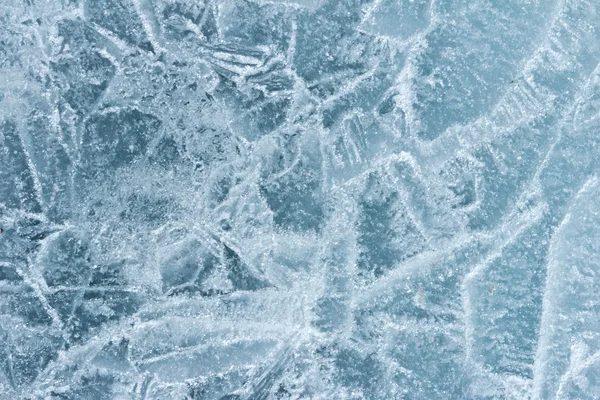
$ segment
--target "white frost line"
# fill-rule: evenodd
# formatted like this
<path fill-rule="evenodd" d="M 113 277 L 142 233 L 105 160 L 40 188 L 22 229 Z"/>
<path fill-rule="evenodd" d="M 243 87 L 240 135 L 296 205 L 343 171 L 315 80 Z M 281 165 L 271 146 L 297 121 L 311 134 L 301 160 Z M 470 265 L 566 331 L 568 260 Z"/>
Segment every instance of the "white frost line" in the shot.
<path fill-rule="evenodd" d="M 285 335 L 284 335 L 276 329 L 261 329 L 256 332 L 244 332 L 249 336 L 243 337 L 238 337 L 230 339 L 226 338 L 219 338 L 219 343 L 208 342 L 186 347 L 175 347 L 174 350 L 163 354 L 141 360 L 136 364 L 139 366 L 145 366 L 171 359 L 176 359 L 184 355 L 190 355 L 211 349 L 218 348 L 222 348 L 239 344 L 247 343 L 252 341 L 250 338 L 260 337 L 261 341 L 266 342 L 271 341 L 281 341 L 285 339 Z"/>
<path fill-rule="evenodd" d="M 393 270 L 370 285 L 357 292 L 356 296 L 351 300 L 355 307 L 377 300 L 376 298 L 393 289 L 395 285 L 418 272 L 425 271 L 433 265 L 446 259 L 456 250 L 469 245 L 477 240 L 481 240 L 482 235 L 473 237 L 472 235 L 463 234 L 456 237 L 452 240 L 442 244 L 445 250 L 441 251 L 431 250 L 425 251 L 401 263 Z"/>
<path fill-rule="evenodd" d="M 573 120 L 574 124 L 586 126 L 591 122 L 595 121 L 600 117 L 600 113 L 596 112 L 594 116 L 588 120 L 584 121 L 579 117 L 581 108 L 589 103 L 586 102 L 591 93 L 593 95 L 597 89 L 600 78 L 600 63 L 598 63 L 588 79 L 583 89 L 581 90 L 582 94 L 579 98 L 575 105 L 573 113 Z"/>
<path fill-rule="evenodd" d="M 257 67 L 263 63 L 263 61 L 257 57 L 240 54 L 216 50 L 211 53 L 212 57 L 217 60 L 222 61 L 228 63 L 233 63 L 238 64 L 244 66 L 240 68 L 251 67 Z"/>
<path fill-rule="evenodd" d="M 213 16 L 215 21 L 216 29 L 217 27 L 218 38 L 220 39 L 224 38 L 223 31 L 219 22 L 220 9 L 219 8 L 221 4 L 221 0 L 207 0 L 207 5 L 212 8 Z M 216 2 L 217 4 L 214 3 Z"/>
<path fill-rule="evenodd" d="M 226 320 L 240 318 L 238 312 L 251 317 L 258 310 L 272 309 L 276 310 L 285 307 L 298 307 L 302 297 L 308 295 L 299 289 L 289 290 L 266 289 L 258 292 L 234 292 L 220 297 L 196 298 L 170 298 L 166 304 L 160 303 L 151 303 L 142 307 L 138 313 L 143 324 L 150 323 L 161 318 L 180 318 L 205 319 L 211 317 Z M 238 302 L 243 305 L 241 308 L 229 311 L 224 309 L 218 315 L 213 312 L 218 309 L 224 300 L 233 304 Z M 267 318 L 272 316 L 266 314 Z"/>
<path fill-rule="evenodd" d="M 405 151 L 401 151 L 401 152 L 384 157 L 386 158 L 379 159 L 372 163 L 371 163 L 370 167 L 361 172 L 362 173 L 349 179 L 344 182 L 344 186 L 350 186 L 358 184 L 364 180 L 366 175 L 380 171 L 386 172 L 390 168 L 392 163 L 399 162 L 406 162 L 412 165 L 412 163 L 414 160 L 413 155 Z"/>
<path fill-rule="evenodd" d="M 154 34 L 154 31 L 148 17 L 145 13 L 142 6 L 140 0 L 131 0 L 137 14 L 148 37 L 148 39 L 157 53 L 162 53 L 166 51 L 158 42 Z"/>
<path fill-rule="evenodd" d="M 584 343 L 579 343 L 571 347 L 571 354 L 569 366 L 565 374 L 561 377 L 555 399 L 565 399 L 569 397 L 565 393 L 565 388 L 571 380 L 577 381 L 578 376 L 586 381 L 585 377 L 581 377 L 581 373 L 586 369 L 591 367 L 598 361 L 600 361 L 600 351 L 598 351 L 591 356 L 585 359 L 585 353 L 590 350 Z"/>
<path fill-rule="evenodd" d="M 30 267 L 27 271 L 19 268 L 18 272 L 24 277 L 24 281 L 30 285 L 33 288 L 34 292 L 42 304 L 45 310 L 50 316 L 54 325 L 60 329 L 64 337 L 65 335 L 64 326 L 58 314 L 54 308 L 50 306 L 44 293 L 48 293 L 49 291 L 48 287 L 41 271 L 38 266 L 38 263 L 32 259 L 28 259 L 28 264 Z M 57 237 L 58 237 L 63 230 L 60 230 L 51 234 L 42 240 L 39 251 L 37 252 L 38 256 L 48 251 L 48 244 Z"/>
<path fill-rule="evenodd" d="M 267 367 L 262 370 L 258 367 L 256 376 L 248 380 L 249 382 L 243 390 L 243 399 L 248 400 L 252 399 L 254 394 L 261 390 L 265 385 L 260 385 L 264 382 L 272 385 L 277 382 L 269 381 L 270 376 L 275 377 L 288 367 L 293 361 L 295 354 L 295 350 L 301 346 L 308 339 L 308 335 L 299 330 L 285 341 L 280 344 L 277 349 L 269 354 L 270 359 Z"/>
<path fill-rule="evenodd" d="M 373 13 L 381 4 L 383 0 L 376 0 L 365 10 L 364 15 L 361 19 L 361 21 L 358 25 L 358 29 L 360 29 L 360 26 L 371 17 Z"/>
<path fill-rule="evenodd" d="M 584 95 L 586 90 L 591 86 L 590 80 L 593 79 L 594 73 L 592 73 L 584 87 L 580 89 L 574 97 L 573 105 L 569 110 L 566 116 L 561 119 L 556 128 L 557 133 L 553 142 L 552 142 L 543 159 L 536 170 L 529 184 L 523 191 L 517 203 L 520 204 L 524 203 L 524 199 L 531 195 L 531 193 L 535 193 L 536 189 L 540 187 L 540 177 L 542 173 L 549 164 L 550 160 L 554 153 L 554 150 L 563 138 L 562 131 L 567 123 L 567 119 L 575 118 L 578 106 L 583 103 L 585 99 Z M 600 71 L 600 62 L 594 69 L 595 72 Z"/>
<path fill-rule="evenodd" d="M 291 35 L 289 45 L 286 54 L 286 64 L 287 68 L 292 68 L 289 66 L 293 65 L 295 55 L 297 39 L 297 21 L 295 16 L 291 18 Z"/>
<path fill-rule="evenodd" d="M 465 340 L 466 348 L 465 353 L 467 362 L 473 362 L 472 355 L 474 343 L 474 329 L 471 318 L 475 311 L 473 302 L 471 296 L 470 286 L 477 276 L 484 272 L 492 261 L 501 257 L 505 247 L 516 240 L 525 230 L 540 220 L 543 216 L 544 206 L 539 206 L 530 212 L 530 217 L 520 223 L 510 220 L 506 221 L 496 232 L 505 234 L 508 233 L 508 237 L 505 238 L 494 235 L 489 239 L 501 242 L 495 247 L 494 251 L 487 256 L 483 262 L 479 263 L 469 272 L 465 276 L 461 285 L 461 295 L 463 299 L 463 305 L 465 328 Z M 519 218 L 514 216 L 513 219 Z"/>
<path fill-rule="evenodd" d="M 47 212 L 47 207 L 45 204 L 43 197 L 43 191 L 37 168 L 33 162 L 28 150 L 28 146 L 24 140 L 20 129 L 18 129 L 18 135 L 22 150 L 27 162 L 28 169 L 32 177 L 33 182 L 37 200 L 44 214 Z"/>
<path fill-rule="evenodd" d="M 597 176 L 592 176 L 587 180 L 574 197 L 564 217 L 553 233 L 549 248 L 548 263 L 542 306 L 538 344 L 533 369 L 533 399 L 542 399 L 542 395 L 544 380 L 544 371 L 547 360 L 548 343 L 551 339 L 553 333 L 551 330 L 552 321 L 555 317 L 555 312 L 554 301 L 557 297 L 554 289 L 553 284 L 558 277 L 559 272 L 552 268 L 554 264 L 554 255 L 561 232 L 570 222 L 572 214 L 580 199 L 591 190 L 597 189 L 599 180 Z"/>
<path fill-rule="evenodd" d="M 555 6 L 551 16 L 548 19 L 549 22 L 546 30 L 545 40 L 536 48 L 531 56 L 522 62 L 521 75 L 530 87 L 535 91 L 536 87 L 532 86 L 529 78 L 532 74 L 532 71 L 537 71 L 542 65 L 538 59 L 550 48 L 551 44 L 552 33 L 555 29 L 555 25 L 559 22 L 564 10 L 565 0 L 559 0 Z M 469 132 L 468 128 L 476 128 L 479 126 L 484 126 L 486 131 L 501 129 L 507 129 L 505 121 L 498 121 L 502 114 L 503 109 L 510 115 L 510 103 L 516 88 L 511 87 L 509 92 L 504 94 L 500 99 L 493 107 L 491 113 L 485 113 L 471 123 L 463 127 L 459 132 Z M 479 135 L 475 136 L 471 135 L 472 143 L 481 143 L 489 140 L 486 135 Z M 549 107 L 544 110 L 544 105 L 549 105 L 550 101 L 543 102 L 537 99 L 535 99 L 540 108 L 539 115 L 544 111 L 549 111 Z M 518 124 L 511 128 L 516 128 L 521 120 L 515 118 L 514 122 Z M 432 142 L 436 142 L 446 135 L 440 135 L 440 137 Z M 480 133 L 482 129 L 474 129 L 475 133 Z M 493 119 L 491 122 L 490 117 Z"/>
<path fill-rule="evenodd" d="M 321 105 L 325 106 L 329 105 L 333 103 L 344 96 L 354 92 L 357 86 L 364 81 L 369 78 L 373 76 L 380 66 L 381 62 L 378 60 L 377 64 L 370 69 L 366 72 L 358 76 L 342 86 L 341 90 L 335 94 L 326 98 Z"/>
<path fill-rule="evenodd" d="M 317 4 L 313 6 L 300 4 L 296 1 L 292 0 L 256 0 L 262 5 L 268 5 L 276 7 L 280 7 L 290 9 L 296 11 L 308 10 L 312 10 L 319 7 L 324 0 L 312 0 L 312 2 L 316 2 Z"/>
<path fill-rule="evenodd" d="M 99 54 L 107 59 L 114 65 L 116 70 L 116 74 L 122 73 L 121 72 L 121 67 L 120 63 L 115 56 L 110 53 L 105 49 L 100 49 L 96 51 L 99 53 L 97 54 Z"/>
<path fill-rule="evenodd" d="M 107 30 L 95 23 L 88 21 L 89 24 L 99 33 L 104 36 L 114 44 L 121 52 L 126 53 L 134 51 L 131 45 L 126 42 L 118 37 L 110 31 Z"/>

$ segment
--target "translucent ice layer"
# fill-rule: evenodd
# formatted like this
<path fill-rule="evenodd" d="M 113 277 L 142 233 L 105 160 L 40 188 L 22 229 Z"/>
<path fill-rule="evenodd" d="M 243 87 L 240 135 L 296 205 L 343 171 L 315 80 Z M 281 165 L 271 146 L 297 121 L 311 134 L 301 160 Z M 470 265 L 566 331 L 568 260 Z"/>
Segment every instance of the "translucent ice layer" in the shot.
<path fill-rule="evenodd" d="M 600 1 L 584 0 L 0 0 L 0 399 L 127 399 L 224 400 L 311 399 L 597 399 L 600 390 Z"/>

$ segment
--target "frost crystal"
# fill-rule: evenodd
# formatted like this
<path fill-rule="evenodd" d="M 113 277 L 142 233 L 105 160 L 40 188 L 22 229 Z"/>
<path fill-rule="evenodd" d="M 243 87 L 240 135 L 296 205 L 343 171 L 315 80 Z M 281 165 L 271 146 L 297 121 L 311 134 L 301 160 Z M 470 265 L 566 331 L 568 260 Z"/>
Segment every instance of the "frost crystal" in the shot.
<path fill-rule="evenodd" d="M 125 399 L 249 400 L 270 399 L 598 399 L 600 387 L 600 1 L 587 0 L 1 0 L 0 11 L 0 399 L 120 400 Z"/>

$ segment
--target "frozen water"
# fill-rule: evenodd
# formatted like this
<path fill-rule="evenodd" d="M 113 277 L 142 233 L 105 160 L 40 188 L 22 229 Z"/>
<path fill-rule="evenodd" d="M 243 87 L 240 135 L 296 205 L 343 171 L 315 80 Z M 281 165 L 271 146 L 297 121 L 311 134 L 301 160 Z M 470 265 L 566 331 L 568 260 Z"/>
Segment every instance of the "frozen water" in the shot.
<path fill-rule="evenodd" d="M 0 399 L 248 399 L 599 399 L 600 390 L 600 1 L 589 0 L 0 0 L 0 367 Z"/>

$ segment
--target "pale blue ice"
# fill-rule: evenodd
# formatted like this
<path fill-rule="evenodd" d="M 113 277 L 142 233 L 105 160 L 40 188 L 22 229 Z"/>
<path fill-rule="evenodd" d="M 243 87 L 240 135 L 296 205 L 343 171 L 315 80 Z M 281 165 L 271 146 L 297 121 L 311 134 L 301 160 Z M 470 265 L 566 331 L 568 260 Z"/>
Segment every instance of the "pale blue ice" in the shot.
<path fill-rule="evenodd" d="M 177 400 L 600 399 L 600 0 L 0 0 L 0 400 Z"/>

